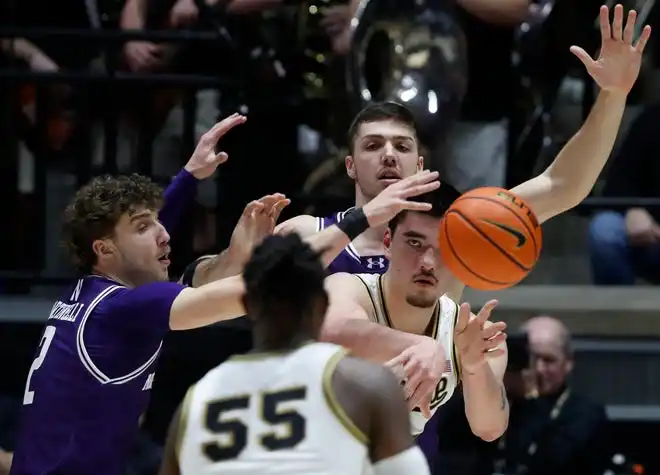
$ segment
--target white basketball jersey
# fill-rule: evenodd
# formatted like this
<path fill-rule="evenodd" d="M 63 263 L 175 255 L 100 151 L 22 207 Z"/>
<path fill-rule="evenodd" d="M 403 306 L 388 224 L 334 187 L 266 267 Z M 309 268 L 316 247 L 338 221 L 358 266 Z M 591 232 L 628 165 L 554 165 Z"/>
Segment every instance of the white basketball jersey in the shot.
<path fill-rule="evenodd" d="M 451 397 L 460 380 L 458 362 L 453 341 L 454 331 L 458 314 L 458 305 L 451 299 L 445 295 L 439 298 L 434 315 L 426 331 L 426 335 L 435 339 L 448 351 L 451 365 L 438 384 L 431 402 L 431 411 L 433 415 L 438 407 L 446 403 Z M 391 322 L 386 305 L 382 285 L 382 275 L 374 274 L 355 274 L 364 284 L 369 293 L 373 307 L 373 317 L 377 323 L 391 327 Z M 413 436 L 422 433 L 427 420 L 417 408 L 410 414 Z"/>
<path fill-rule="evenodd" d="M 337 364 L 347 352 L 339 346 L 327 343 L 311 343 L 287 353 L 251 354 L 236 356 L 212 370 L 188 391 L 183 406 L 179 432 L 180 439 L 178 457 L 181 475 L 215 474 L 222 475 L 286 474 L 327 475 L 360 475 L 371 473 L 366 437 L 352 422 L 337 402 L 331 386 L 331 378 Z"/>

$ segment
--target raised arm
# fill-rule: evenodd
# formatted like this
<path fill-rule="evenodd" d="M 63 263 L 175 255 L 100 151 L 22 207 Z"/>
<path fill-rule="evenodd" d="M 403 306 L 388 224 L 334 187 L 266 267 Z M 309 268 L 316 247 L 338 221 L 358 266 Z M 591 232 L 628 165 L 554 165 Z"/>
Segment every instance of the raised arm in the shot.
<path fill-rule="evenodd" d="M 201 137 L 192 155 L 182 170 L 173 180 L 164 193 L 163 200 L 163 206 L 159 214 L 159 219 L 170 234 L 174 234 L 183 212 L 194 196 L 196 189 L 197 181 L 211 177 L 218 166 L 229 158 L 225 152 L 216 153 L 216 148 L 219 140 L 232 129 L 246 121 L 244 116 L 237 114 L 233 114 L 218 123 Z"/>
<path fill-rule="evenodd" d="M 636 14 L 634 10 L 630 10 L 624 31 L 623 26 L 623 6 L 617 5 L 614 12 L 614 19 L 610 28 L 609 9 L 602 5 L 600 12 L 601 46 L 599 58 L 595 61 L 581 48 L 574 46 L 570 49 L 584 65 L 601 90 L 588 118 L 579 130 L 564 147 L 546 170 L 540 175 L 512 189 L 529 204 L 541 223 L 579 204 L 590 192 L 611 153 L 620 125 L 628 95 L 638 76 L 642 53 L 650 35 L 650 27 L 646 25 L 636 45 L 632 43 Z"/>

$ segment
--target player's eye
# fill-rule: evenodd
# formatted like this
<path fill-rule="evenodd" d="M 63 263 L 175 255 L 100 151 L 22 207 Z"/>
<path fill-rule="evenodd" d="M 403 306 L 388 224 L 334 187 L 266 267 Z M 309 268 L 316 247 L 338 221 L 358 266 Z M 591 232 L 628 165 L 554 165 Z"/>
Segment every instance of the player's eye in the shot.
<path fill-rule="evenodd" d="M 399 144 L 397 147 L 398 150 L 403 153 L 406 153 L 410 151 L 410 147 L 407 146 L 403 144 Z"/>
<path fill-rule="evenodd" d="M 380 147 L 379 143 L 371 142 L 367 144 L 366 143 L 365 150 L 370 151 L 374 151 L 379 149 Z"/>
<path fill-rule="evenodd" d="M 408 239 L 407 244 L 413 248 L 415 248 L 416 249 L 421 248 L 422 243 L 421 242 L 419 239 L 413 239 L 415 238 L 411 239 Z"/>
<path fill-rule="evenodd" d="M 138 232 L 143 233 L 141 232 L 146 232 L 149 228 L 149 224 L 147 223 L 140 223 L 138 226 Z"/>

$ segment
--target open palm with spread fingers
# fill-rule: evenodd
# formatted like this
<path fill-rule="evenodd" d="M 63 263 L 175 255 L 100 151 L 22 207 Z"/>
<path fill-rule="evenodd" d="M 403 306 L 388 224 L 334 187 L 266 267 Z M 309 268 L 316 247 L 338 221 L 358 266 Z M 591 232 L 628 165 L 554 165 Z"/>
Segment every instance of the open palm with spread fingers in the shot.
<path fill-rule="evenodd" d="M 386 224 L 400 212 L 404 210 L 417 211 L 430 211 L 432 204 L 408 200 L 410 198 L 415 197 L 434 190 L 440 187 L 440 183 L 438 180 L 438 172 L 431 172 L 428 170 L 424 170 L 401 180 L 389 186 L 381 192 L 367 204 L 363 206 L 363 211 L 368 221 L 370 226 L 375 227 Z"/>
<path fill-rule="evenodd" d="M 211 129 L 202 135 L 191 157 L 184 168 L 198 179 L 204 179 L 210 177 L 215 171 L 217 167 L 228 159 L 227 153 L 223 152 L 216 152 L 216 148 L 219 140 L 227 133 L 235 127 L 244 123 L 248 119 L 244 116 L 236 113 L 227 117 L 213 126 Z"/>
<path fill-rule="evenodd" d="M 601 46 L 598 58 L 594 60 L 585 50 L 577 46 L 573 46 L 569 49 L 585 66 L 589 74 L 602 90 L 618 92 L 628 94 L 636 81 L 640 70 L 642 54 L 651 34 L 651 27 L 647 25 L 643 29 L 637 42 L 633 43 L 637 14 L 635 10 L 629 10 L 624 28 L 624 10 L 622 5 L 618 4 L 614 7 L 614 17 L 611 24 L 608 6 L 601 6 L 599 19 L 601 35 Z"/>
<path fill-rule="evenodd" d="M 230 245 L 233 250 L 246 258 L 250 256 L 255 247 L 259 245 L 263 240 L 273 232 L 276 223 L 282 210 L 291 203 L 284 194 L 276 193 L 271 195 L 267 195 L 257 200 L 250 202 L 245 208 L 231 236 Z"/>
<path fill-rule="evenodd" d="M 461 304 L 458 319 L 454 333 L 454 343 L 460 363 L 461 370 L 468 373 L 473 373 L 490 359 L 503 355 L 506 351 L 499 346 L 506 340 L 505 330 L 507 325 L 503 322 L 488 322 L 491 312 L 497 305 L 499 301 L 491 300 L 485 304 L 476 316 L 472 315 L 469 304 L 465 303 Z"/>

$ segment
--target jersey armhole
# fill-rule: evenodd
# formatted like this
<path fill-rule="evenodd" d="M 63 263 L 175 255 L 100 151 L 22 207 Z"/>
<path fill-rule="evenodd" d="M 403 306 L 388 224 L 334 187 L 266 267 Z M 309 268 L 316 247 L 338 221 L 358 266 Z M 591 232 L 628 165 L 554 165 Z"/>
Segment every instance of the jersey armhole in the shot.
<path fill-rule="evenodd" d="M 187 391 L 184 397 L 181 407 L 178 424 L 178 429 L 175 438 L 175 453 L 177 461 L 181 464 L 180 458 L 186 429 L 193 397 L 195 385 L 193 384 Z"/>
<path fill-rule="evenodd" d="M 369 316 L 370 321 L 375 323 L 379 323 L 378 320 L 378 314 L 376 304 L 373 296 L 368 285 L 359 275 L 353 274 L 356 279 L 363 285 L 366 292 L 369 297 L 372 307 L 372 312 Z"/>
<path fill-rule="evenodd" d="M 452 362 L 455 368 L 456 376 L 456 381 L 457 385 L 461 383 L 461 372 L 460 365 L 453 336 L 457 324 L 459 312 L 459 304 L 453 300 L 449 299 L 452 303 L 454 307 L 454 311 L 452 329 L 452 347 L 451 354 Z"/>
<path fill-rule="evenodd" d="M 329 359 L 324 368 L 322 378 L 322 385 L 324 397 L 329 408 L 340 424 L 359 442 L 364 445 L 368 445 L 368 436 L 354 423 L 341 405 L 334 391 L 332 384 L 332 379 L 338 364 L 341 360 L 350 353 L 345 349 L 339 350 Z"/>

